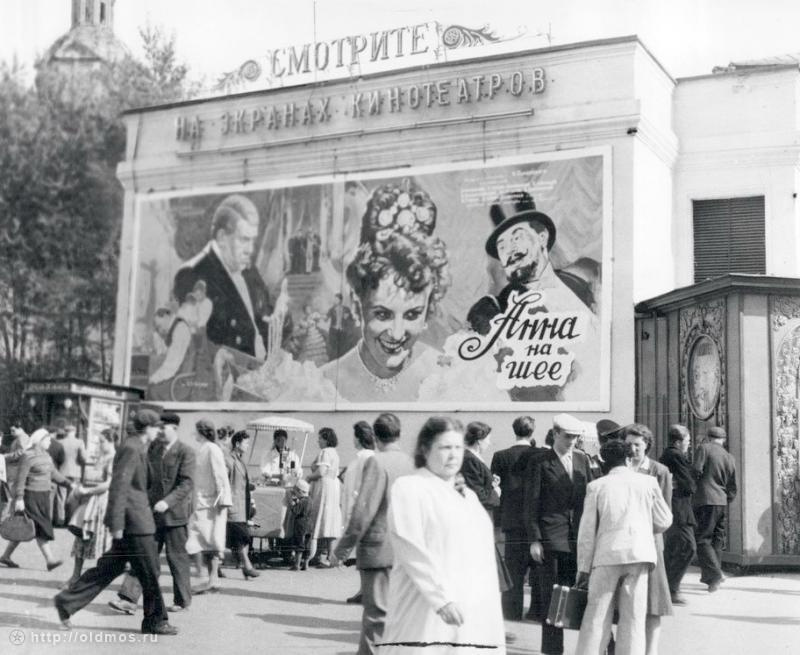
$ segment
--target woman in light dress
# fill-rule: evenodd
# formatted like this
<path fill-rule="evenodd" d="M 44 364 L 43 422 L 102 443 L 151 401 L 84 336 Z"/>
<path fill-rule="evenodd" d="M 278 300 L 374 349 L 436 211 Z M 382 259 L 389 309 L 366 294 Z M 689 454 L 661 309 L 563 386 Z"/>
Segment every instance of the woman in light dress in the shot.
<path fill-rule="evenodd" d="M 113 430 L 107 429 L 102 432 L 98 462 L 91 468 L 98 473 L 96 480 L 87 479 L 74 493 L 81 502 L 72 515 L 67 528 L 75 537 L 71 554 L 74 559 L 73 573 L 64 585 L 66 589 L 80 578 L 84 561 L 97 559 L 111 547 L 111 535 L 104 523 L 115 453 L 116 434 Z"/>
<path fill-rule="evenodd" d="M 310 547 L 311 559 L 308 563 L 312 566 L 330 567 L 329 561 L 323 563 L 321 557 L 323 550 L 328 558 L 332 551 L 331 546 L 333 541 L 342 535 L 342 517 L 340 504 L 339 457 L 336 448 L 338 441 L 335 430 L 325 427 L 319 430 L 318 444 L 321 450 L 311 467 L 311 473 L 306 479 L 311 484 L 310 495 L 314 526 Z"/>
<path fill-rule="evenodd" d="M 194 557 L 198 570 L 204 581 L 197 589 L 193 589 L 191 593 L 200 594 L 210 591 L 214 592 L 219 590 L 219 565 L 224 554 L 228 508 L 232 506 L 232 495 L 223 451 L 216 445 L 217 431 L 210 421 L 203 419 L 196 423 L 195 437 L 198 445 L 196 456 L 196 469 L 194 481 L 194 511 L 189 521 L 186 548 L 187 553 Z"/>
<path fill-rule="evenodd" d="M 505 654 L 505 639 L 494 547 L 493 527 L 490 518 L 472 491 L 466 488 L 456 490 L 454 483 L 462 463 L 464 448 L 463 429 L 458 422 L 448 418 L 431 417 L 419 433 L 415 454 L 416 474 L 398 478 L 392 487 L 389 514 L 390 537 L 395 559 L 390 580 L 386 622 L 380 653 L 384 655 Z"/>

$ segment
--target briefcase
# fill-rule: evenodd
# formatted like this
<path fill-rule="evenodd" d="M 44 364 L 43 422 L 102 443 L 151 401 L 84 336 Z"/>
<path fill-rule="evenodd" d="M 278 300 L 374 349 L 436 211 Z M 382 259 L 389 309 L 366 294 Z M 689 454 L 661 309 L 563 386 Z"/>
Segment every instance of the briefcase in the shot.
<path fill-rule="evenodd" d="M 554 585 L 546 622 L 554 627 L 566 629 L 579 629 L 587 604 L 588 594 L 586 590 L 560 585 Z"/>
<path fill-rule="evenodd" d="M 35 525 L 32 519 L 25 513 L 16 513 L 7 517 L 0 525 L 0 536 L 7 541 L 22 542 L 33 540 L 35 536 Z"/>

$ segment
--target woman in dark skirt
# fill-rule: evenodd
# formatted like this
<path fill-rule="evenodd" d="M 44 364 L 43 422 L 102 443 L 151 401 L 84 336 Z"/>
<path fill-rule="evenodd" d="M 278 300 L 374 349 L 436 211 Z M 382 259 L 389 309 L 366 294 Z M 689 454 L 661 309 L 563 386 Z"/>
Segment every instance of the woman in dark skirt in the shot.
<path fill-rule="evenodd" d="M 50 444 L 51 437 L 48 431 L 42 428 L 34 432 L 30 438 L 30 447 L 25 453 L 19 465 L 16 482 L 14 512 L 24 512 L 34 522 L 36 541 L 46 561 L 48 572 L 61 565 L 63 561 L 55 559 L 48 543 L 54 539 L 52 516 L 51 487 L 52 483 L 71 488 L 76 486 L 57 471 L 47 450 Z M 11 557 L 20 542 L 11 541 L 0 559 L 0 564 L 10 568 L 17 568 Z"/>
<path fill-rule="evenodd" d="M 226 545 L 231 551 L 241 566 L 245 579 L 254 578 L 260 575 L 254 568 L 249 558 L 250 537 L 248 523 L 251 501 L 249 476 L 243 458 L 249 444 L 250 434 L 242 430 L 233 434 L 231 441 L 231 458 L 226 461 L 231 489 L 232 505 L 228 513 L 226 532 Z"/>

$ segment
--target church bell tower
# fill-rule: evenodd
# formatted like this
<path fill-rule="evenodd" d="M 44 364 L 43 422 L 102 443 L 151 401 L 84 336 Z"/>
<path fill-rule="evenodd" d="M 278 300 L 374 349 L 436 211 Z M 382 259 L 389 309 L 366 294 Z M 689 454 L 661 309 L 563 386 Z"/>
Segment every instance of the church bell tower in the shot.
<path fill-rule="evenodd" d="M 82 26 L 105 27 L 113 30 L 113 21 L 115 0 L 72 0 L 72 29 Z"/>

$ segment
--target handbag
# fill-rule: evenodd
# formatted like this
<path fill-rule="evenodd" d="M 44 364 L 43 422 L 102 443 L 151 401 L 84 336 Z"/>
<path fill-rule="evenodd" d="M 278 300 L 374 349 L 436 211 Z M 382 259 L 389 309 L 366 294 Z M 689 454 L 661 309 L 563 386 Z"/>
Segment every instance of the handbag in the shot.
<path fill-rule="evenodd" d="M 20 513 L 14 513 L 4 520 L 0 525 L 0 537 L 8 541 L 19 542 L 32 541 L 35 536 L 35 525 L 33 520 L 24 512 Z"/>
<path fill-rule="evenodd" d="M 565 629 L 580 629 L 581 624 L 588 600 L 588 590 L 554 584 L 546 622 L 555 627 Z"/>

